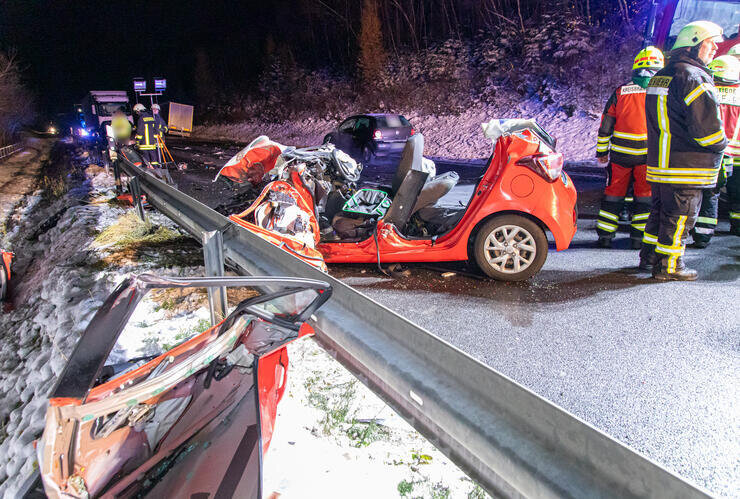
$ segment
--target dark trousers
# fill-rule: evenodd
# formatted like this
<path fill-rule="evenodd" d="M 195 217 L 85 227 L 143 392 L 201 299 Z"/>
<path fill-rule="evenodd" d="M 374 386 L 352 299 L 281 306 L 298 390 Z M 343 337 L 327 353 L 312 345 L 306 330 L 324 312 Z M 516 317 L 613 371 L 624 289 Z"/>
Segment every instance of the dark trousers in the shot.
<path fill-rule="evenodd" d="M 700 207 L 703 189 L 696 188 L 676 187 L 667 184 L 655 183 L 652 187 L 652 207 L 644 230 L 643 243 L 640 255 L 641 259 L 655 264 L 668 273 L 673 273 L 682 266 L 681 258 L 685 250 L 685 242 L 688 234 L 694 226 Z"/>
<path fill-rule="evenodd" d="M 140 151 L 142 158 L 149 162 L 152 166 L 159 167 L 159 156 L 156 148 L 152 150 L 142 150 Z"/>
<path fill-rule="evenodd" d="M 728 178 L 726 187 L 730 205 L 729 214 L 732 232 L 740 236 L 740 167 L 736 166 L 732 174 Z"/>
<path fill-rule="evenodd" d="M 719 198 L 720 192 L 720 188 L 702 189 L 702 200 L 696 223 L 692 233 L 693 240 L 699 242 L 709 242 L 714 233 L 717 223 Z"/>

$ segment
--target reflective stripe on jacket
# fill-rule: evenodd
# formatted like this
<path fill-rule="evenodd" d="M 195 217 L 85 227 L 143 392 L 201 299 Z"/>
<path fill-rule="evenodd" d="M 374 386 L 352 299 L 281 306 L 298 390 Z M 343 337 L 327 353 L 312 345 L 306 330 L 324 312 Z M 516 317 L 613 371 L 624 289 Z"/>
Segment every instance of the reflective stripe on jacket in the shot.
<path fill-rule="evenodd" d="M 602 157 L 609 154 L 612 162 L 628 167 L 645 164 L 647 152 L 647 133 L 645 107 L 646 90 L 636 84 L 627 84 L 616 89 L 606 104 L 598 133 L 597 152 L 597 157 Z"/>
<path fill-rule="evenodd" d="M 715 186 L 723 151 L 727 143 L 719 114 L 719 106 L 712 78 L 708 69 L 685 50 L 680 50 L 669 58 L 668 65 L 657 73 L 650 81 L 647 91 L 646 104 L 648 141 L 647 178 L 648 182 L 706 188 Z"/>
<path fill-rule="evenodd" d="M 137 130 L 136 141 L 140 150 L 154 150 L 157 146 L 157 141 L 155 137 L 157 133 L 156 120 L 150 113 L 142 113 L 139 118 L 137 124 Z"/>

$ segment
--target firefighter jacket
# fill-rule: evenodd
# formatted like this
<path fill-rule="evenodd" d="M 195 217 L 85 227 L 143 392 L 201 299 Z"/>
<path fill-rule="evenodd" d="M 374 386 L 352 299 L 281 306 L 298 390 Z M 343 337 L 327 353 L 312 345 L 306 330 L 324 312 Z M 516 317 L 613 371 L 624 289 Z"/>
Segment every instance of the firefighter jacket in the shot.
<path fill-rule="evenodd" d="M 676 186 L 700 188 L 710 188 L 715 186 L 723 152 L 727 142 L 720 118 L 716 91 L 709 69 L 685 50 L 671 56 L 667 65 L 651 79 L 647 89 L 646 105 L 648 141 L 647 178 L 648 182 L 670 184 Z"/>
<path fill-rule="evenodd" d="M 617 88 L 606 103 L 598 133 L 596 157 L 610 156 L 610 161 L 624 167 L 631 167 L 646 164 L 647 146 L 647 132 L 645 108 L 645 100 L 646 90 L 634 83 L 630 83 Z"/>
<path fill-rule="evenodd" d="M 156 123 L 157 131 L 158 134 L 161 138 L 168 130 L 168 128 L 166 123 L 160 115 L 161 114 L 153 114 Z"/>
<path fill-rule="evenodd" d="M 152 114 L 144 111 L 139 117 L 137 124 L 137 133 L 135 137 L 139 149 L 143 151 L 148 150 L 155 150 L 157 147 L 157 142 L 156 135 L 158 134 L 156 121 Z"/>
<path fill-rule="evenodd" d="M 720 109 L 720 113 L 724 127 L 724 131 L 728 140 L 728 144 L 724 152 L 725 158 L 729 165 L 735 169 L 740 168 L 740 124 L 738 123 L 740 116 L 740 84 L 735 85 L 717 85 L 716 88 L 719 99 Z"/>

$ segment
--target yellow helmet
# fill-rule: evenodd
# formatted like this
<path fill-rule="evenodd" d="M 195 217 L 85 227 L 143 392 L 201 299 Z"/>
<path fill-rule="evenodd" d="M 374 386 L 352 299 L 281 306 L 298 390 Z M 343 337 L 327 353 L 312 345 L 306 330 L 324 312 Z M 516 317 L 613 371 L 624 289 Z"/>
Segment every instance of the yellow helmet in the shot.
<path fill-rule="evenodd" d="M 720 41 L 724 30 L 718 25 L 709 21 L 694 21 L 684 26 L 678 34 L 672 50 L 685 47 L 693 47 L 698 45 L 705 40 L 709 38 L 720 38 L 715 41 Z"/>
<path fill-rule="evenodd" d="M 707 67 L 713 72 L 714 77 L 729 82 L 737 82 L 740 78 L 740 61 L 735 57 L 731 55 L 723 55 L 713 60 Z"/>
<path fill-rule="evenodd" d="M 731 55 L 733 56 L 740 57 L 740 43 L 731 47 L 728 52 L 727 55 Z"/>
<path fill-rule="evenodd" d="M 635 58 L 632 69 L 635 70 L 646 68 L 653 69 L 660 69 L 664 67 L 664 57 L 662 52 L 655 46 L 648 46 L 640 51 Z"/>

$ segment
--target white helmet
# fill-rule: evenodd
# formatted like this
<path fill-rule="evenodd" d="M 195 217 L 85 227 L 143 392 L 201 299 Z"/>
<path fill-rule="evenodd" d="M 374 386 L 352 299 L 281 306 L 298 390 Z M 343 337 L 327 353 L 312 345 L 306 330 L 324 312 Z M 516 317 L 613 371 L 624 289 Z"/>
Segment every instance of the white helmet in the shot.
<path fill-rule="evenodd" d="M 145 112 L 146 110 L 145 106 L 143 104 L 139 103 L 138 103 L 133 107 L 133 111 L 139 113 Z"/>
<path fill-rule="evenodd" d="M 152 111 L 160 111 L 161 108 L 160 107 L 158 104 L 154 103 L 151 107 Z"/>

